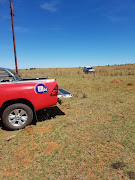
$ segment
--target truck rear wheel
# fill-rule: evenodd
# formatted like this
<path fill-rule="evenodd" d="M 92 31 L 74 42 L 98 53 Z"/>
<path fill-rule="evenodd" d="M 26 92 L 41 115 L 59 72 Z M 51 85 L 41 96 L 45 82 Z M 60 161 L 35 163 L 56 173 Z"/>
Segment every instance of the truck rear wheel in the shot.
<path fill-rule="evenodd" d="M 13 104 L 7 107 L 4 111 L 2 115 L 2 120 L 4 124 L 6 127 L 7 128 L 11 130 L 16 130 L 21 129 L 28 125 L 32 122 L 33 116 L 33 112 L 32 110 L 28 105 L 20 103 L 16 103 L 18 104 Z"/>

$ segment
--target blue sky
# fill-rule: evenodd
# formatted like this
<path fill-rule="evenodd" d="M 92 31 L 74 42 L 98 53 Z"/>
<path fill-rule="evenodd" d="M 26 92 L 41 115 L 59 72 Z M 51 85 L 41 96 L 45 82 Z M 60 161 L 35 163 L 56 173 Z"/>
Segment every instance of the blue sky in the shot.
<path fill-rule="evenodd" d="M 18 64 L 18 68 L 34 68 L 78 67 L 82 67 L 86 65 L 98 66 L 107 65 L 131 63 L 135 63 L 135 0 L 33 0 L 14 0 L 14 12 L 15 14 L 14 19 L 16 46 Z M 13 68 L 15 67 L 13 46 L 11 24 L 9 4 L 9 0 L 0 0 L 0 67 L 6 67 Z"/>

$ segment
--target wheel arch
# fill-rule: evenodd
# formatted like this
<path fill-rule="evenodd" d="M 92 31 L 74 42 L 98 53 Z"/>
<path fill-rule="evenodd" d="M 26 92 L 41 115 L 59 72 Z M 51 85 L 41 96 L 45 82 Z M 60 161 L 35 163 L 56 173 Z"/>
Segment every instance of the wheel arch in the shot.
<path fill-rule="evenodd" d="M 35 109 L 33 105 L 29 100 L 25 99 L 14 99 L 7 101 L 2 104 L 1 108 L 0 117 L 1 117 L 3 112 L 8 106 L 13 104 L 20 103 L 28 105 L 32 110 L 33 111 L 33 115 L 36 116 L 36 112 Z"/>

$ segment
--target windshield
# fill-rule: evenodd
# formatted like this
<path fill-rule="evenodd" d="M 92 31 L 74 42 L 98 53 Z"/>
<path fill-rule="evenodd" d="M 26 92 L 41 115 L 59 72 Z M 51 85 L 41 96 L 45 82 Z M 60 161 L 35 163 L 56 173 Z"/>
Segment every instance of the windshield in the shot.
<path fill-rule="evenodd" d="M 87 68 L 87 70 L 93 69 L 92 66 L 91 68 Z"/>

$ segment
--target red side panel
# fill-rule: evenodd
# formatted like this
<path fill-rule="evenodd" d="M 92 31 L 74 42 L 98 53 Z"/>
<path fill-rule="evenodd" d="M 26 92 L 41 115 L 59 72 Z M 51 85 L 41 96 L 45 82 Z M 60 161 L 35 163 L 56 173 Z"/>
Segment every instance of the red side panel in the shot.
<path fill-rule="evenodd" d="M 57 95 L 53 96 L 50 95 L 57 84 L 57 82 L 55 81 L 50 81 L 50 83 L 48 79 L 48 81 L 36 82 L 37 81 L 29 82 L 14 83 L 8 84 L 1 84 L 0 87 L 0 107 L 1 107 L 3 103 L 9 100 L 18 99 L 26 99 L 30 101 L 33 105 L 34 106 L 36 111 L 41 109 L 56 105 L 57 103 Z"/>

